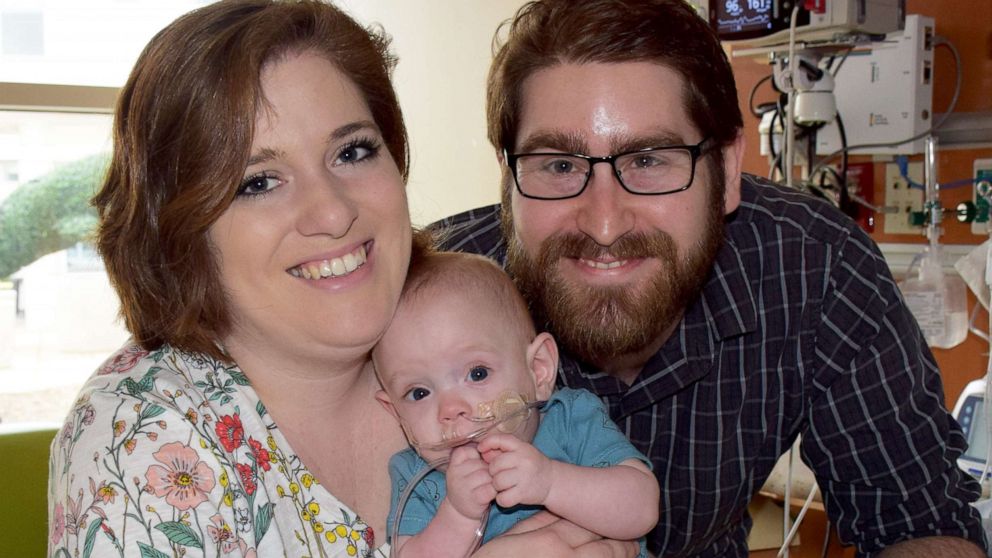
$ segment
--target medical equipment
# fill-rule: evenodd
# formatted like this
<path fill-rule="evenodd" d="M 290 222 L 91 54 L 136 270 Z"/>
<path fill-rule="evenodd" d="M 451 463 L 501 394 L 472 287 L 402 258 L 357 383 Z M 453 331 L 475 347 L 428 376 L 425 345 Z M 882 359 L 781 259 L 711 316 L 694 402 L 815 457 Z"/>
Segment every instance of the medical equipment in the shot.
<path fill-rule="evenodd" d="M 967 311 L 965 285 L 963 280 L 957 275 L 945 274 L 942 268 L 942 254 L 939 244 L 931 244 L 922 255 L 917 276 L 908 278 L 900 282 L 899 286 L 908 307 L 916 319 L 929 345 L 936 348 L 952 348 L 963 342 L 967 335 L 969 318 Z"/>
<path fill-rule="evenodd" d="M 794 6 L 800 6 L 794 33 L 799 40 L 831 39 L 836 34 L 857 32 L 872 34 L 883 34 L 902 28 L 905 12 L 905 0 L 808 0 L 801 2 L 794 0 L 710 0 L 706 2 L 710 23 L 722 41 L 748 40 L 749 44 L 756 46 L 784 43 L 789 39 L 790 16 Z"/>
<path fill-rule="evenodd" d="M 529 418 L 532 410 L 536 409 L 541 410 L 547 401 L 527 401 L 527 398 L 516 392 L 504 391 L 496 398 L 490 401 L 480 402 L 477 406 L 476 415 L 467 419 L 481 426 L 461 435 L 456 434 L 454 430 L 447 429 L 442 432 L 442 439 L 434 443 L 417 440 L 410 428 L 401 420 L 401 426 L 406 434 L 411 445 L 419 450 L 440 451 L 479 441 L 494 428 L 503 433 L 513 433 Z M 429 462 L 411 479 L 399 497 L 389 541 L 394 544 L 397 539 L 404 508 L 415 487 L 432 471 L 447 464 L 450 458 L 450 454 Z M 476 540 L 465 556 L 471 555 L 482 542 L 489 515 L 487 507 L 475 532 Z M 393 556 L 400 558 L 400 549 L 394 549 Z"/>
<path fill-rule="evenodd" d="M 957 274 L 946 275 L 943 271 L 941 248 L 939 241 L 942 231 L 941 224 L 943 212 L 939 197 L 939 185 L 937 181 L 936 154 L 936 138 L 930 135 L 926 141 L 924 173 L 925 189 L 924 214 L 927 222 L 926 233 L 929 243 L 920 260 L 918 276 L 906 278 L 899 286 L 909 308 L 919 324 L 930 346 L 940 348 L 951 348 L 963 342 L 968 332 L 968 321 L 966 287 L 964 280 Z"/>
<path fill-rule="evenodd" d="M 970 382 L 959 397 L 954 408 L 953 415 L 960 425 L 969 447 L 958 459 L 958 466 L 980 481 L 982 488 L 982 498 L 972 504 L 979 511 L 987 538 L 992 536 L 992 501 L 989 497 L 992 474 L 992 413 L 985 403 L 992 401 L 992 353 L 990 356 L 985 375 L 982 379 Z M 976 311 L 980 305 L 990 308 L 989 292 L 992 285 L 992 237 L 955 263 L 955 267 L 966 280 L 977 298 Z M 992 188 L 986 183 L 979 192 L 976 187 L 976 197 L 981 196 L 986 203 L 992 202 Z M 992 333 L 992 313 L 989 314 L 989 328 Z M 992 228 L 986 228 L 987 232 L 992 236 Z M 971 328 L 978 335 L 977 328 Z M 989 335 L 983 336 L 988 341 Z"/>
<path fill-rule="evenodd" d="M 913 66 L 910 76 L 916 76 L 918 65 L 924 87 L 922 96 L 917 88 L 911 91 L 911 99 L 925 101 L 925 108 L 910 107 L 904 119 L 913 126 L 901 137 L 881 142 L 856 137 L 851 146 L 842 121 L 831 98 L 836 87 L 834 77 L 855 49 L 873 48 L 876 37 L 854 34 L 832 36 L 829 40 L 814 41 L 808 33 L 800 43 L 801 9 L 797 3 L 790 12 L 788 44 L 733 52 L 735 56 L 768 55 L 773 68 L 772 81 L 781 94 L 778 101 L 757 109 L 753 106 L 753 90 L 749 102 L 752 112 L 762 116 L 762 147 L 767 143 L 772 168 L 771 179 L 778 172 L 787 186 L 824 194 L 824 178 L 830 177 L 830 187 L 838 193 L 830 199 L 842 208 L 860 198 L 850 194 L 846 180 L 848 151 L 860 149 L 918 152 L 917 145 L 901 146 L 928 137 L 928 210 L 930 246 L 920 265 L 920 277 L 909 281 L 917 287 L 925 308 L 931 309 L 939 302 L 936 314 L 939 326 L 928 338 L 934 346 L 953 346 L 961 342 L 967 334 L 966 301 L 963 282 L 958 276 L 944 277 L 940 258 L 939 227 L 943 209 L 939 203 L 936 175 L 936 142 L 931 133 L 944 122 L 946 115 L 920 132 L 919 121 L 931 122 L 930 100 L 932 96 L 932 51 L 938 40 L 947 46 L 955 57 L 958 84 L 948 114 L 954 109 L 960 89 L 960 59 L 952 45 L 933 36 L 933 20 L 913 15 L 911 33 L 886 54 L 901 59 L 900 46 L 924 55 L 910 58 Z M 817 132 L 834 121 L 840 140 L 839 148 L 823 158 L 817 158 Z M 790 542 L 812 500 L 812 490 L 793 525 L 788 506 L 783 517 L 785 537 L 778 555 L 788 558 Z M 858 80 L 850 86 L 861 87 L 860 81 L 874 82 L 879 75 L 877 68 L 868 63 L 869 72 L 856 72 Z M 888 119 L 872 115 L 871 125 L 886 125 Z M 827 165 L 837 156 L 842 157 L 839 171 Z M 791 501 L 791 465 L 785 500 Z M 803 165 L 798 179 L 794 175 L 797 164 Z M 861 201 L 875 212 L 881 209 Z M 815 179 L 820 176 L 820 187 L 815 187 Z M 785 140 L 776 143 L 776 133 Z M 921 65 L 916 64 L 917 57 L 925 62 Z M 902 19 L 896 29 L 904 28 Z"/>
<path fill-rule="evenodd" d="M 769 157 L 771 170 L 769 177 L 827 199 L 852 216 L 857 214 L 862 206 L 873 212 L 892 212 L 894 207 L 879 207 L 866 200 L 857 184 L 848 185 L 848 153 L 913 154 L 923 152 L 925 136 L 934 134 L 954 111 L 961 89 L 961 70 L 960 57 L 954 45 L 936 34 L 933 18 L 913 14 L 904 16 L 900 29 L 884 35 L 857 33 L 838 34 L 824 40 L 800 39 L 798 22 L 803 11 L 798 3 L 794 10 L 797 32 L 786 44 L 756 47 L 752 41 L 740 41 L 734 45 L 733 57 L 768 57 L 773 74 L 757 82 L 749 97 L 750 112 L 759 117 L 760 151 Z M 932 111 L 934 56 L 937 47 L 948 48 L 955 61 L 955 91 L 945 113 L 936 117 Z M 771 82 L 780 94 L 777 101 L 754 105 L 755 91 L 765 82 Z M 839 167 L 830 166 L 839 159 Z"/>
<path fill-rule="evenodd" d="M 959 467 L 979 480 L 984 476 L 987 481 L 992 477 L 992 473 L 985 470 L 989 462 L 990 436 L 992 431 L 989 427 L 989 413 L 986 404 L 986 381 L 985 378 L 969 382 L 960 395 L 955 406 L 952 414 L 960 425 L 968 444 L 968 449 L 957 460 Z"/>
<path fill-rule="evenodd" d="M 418 440 L 412 429 L 401 419 L 401 426 L 411 446 L 422 451 L 440 451 L 480 440 L 494 428 L 503 433 L 514 433 L 529 416 L 529 411 L 535 408 L 539 409 L 544 405 L 544 401 L 529 402 L 520 394 L 510 391 L 504 391 L 496 399 L 477 403 L 476 416 L 466 417 L 469 422 L 480 423 L 480 426 L 467 433 L 458 433 L 456 426 L 445 426 L 441 434 L 441 440 L 433 443 Z"/>
<path fill-rule="evenodd" d="M 880 144 L 896 142 L 925 133 L 933 122 L 932 105 L 934 85 L 933 74 L 935 51 L 935 23 L 932 17 L 911 14 L 906 16 L 903 28 L 885 35 L 883 39 L 856 45 L 846 54 L 844 63 L 836 68 L 834 94 L 838 114 L 842 116 L 848 144 Z M 815 152 L 819 155 L 826 155 L 844 147 L 837 122 L 828 122 L 816 136 Z M 875 147 L 870 152 L 878 154 L 916 154 L 924 151 L 924 138 L 887 147 Z"/>
<path fill-rule="evenodd" d="M 970 223 L 972 233 L 978 235 L 992 233 L 990 225 L 992 193 L 992 159 L 976 159 L 973 164 L 973 173 L 974 195 L 973 200 L 962 202 L 957 206 L 956 211 L 958 221 L 964 223 Z"/>

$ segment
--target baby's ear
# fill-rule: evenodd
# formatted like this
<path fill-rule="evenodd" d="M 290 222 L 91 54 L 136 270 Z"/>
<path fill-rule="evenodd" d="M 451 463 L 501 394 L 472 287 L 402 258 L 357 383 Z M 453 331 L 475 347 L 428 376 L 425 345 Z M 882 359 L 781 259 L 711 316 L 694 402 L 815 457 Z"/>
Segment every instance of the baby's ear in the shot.
<path fill-rule="evenodd" d="M 548 332 L 542 332 L 536 336 L 527 349 L 527 363 L 534 377 L 536 386 L 536 395 L 539 400 L 546 400 L 554 390 L 558 367 L 558 349 L 553 337 Z"/>
<path fill-rule="evenodd" d="M 375 393 L 375 397 L 378 402 L 395 418 L 399 421 L 399 417 L 391 400 L 389 396 L 385 391 L 380 389 Z"/>

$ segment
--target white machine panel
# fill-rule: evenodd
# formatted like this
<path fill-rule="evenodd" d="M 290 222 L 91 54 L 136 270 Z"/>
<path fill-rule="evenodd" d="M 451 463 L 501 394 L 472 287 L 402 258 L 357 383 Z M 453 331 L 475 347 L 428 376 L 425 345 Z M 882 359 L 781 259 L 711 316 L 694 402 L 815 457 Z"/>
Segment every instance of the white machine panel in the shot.
<path fill-rule="evenodd" d="M 848 145 L 896 142 L 916 135 L 931 127 L 933 116 L 932 106 L 933 86 L 933 18 L 912 14 L 906 16 L 904 30 L 888 34 L 885 42 L 872 42 L 870 48 L 858 48 L 850 54 L 835 78 L 835 94 L 838 113 L 843 120 Z M 831 123 L 819 132 L 817 138 L 817 154 L 828 154 L 842 148 L 836 123 Z M 860 154 L 914 154 L 923 152 L 925 142 L 923 138 L 891 148 L 877 148 L 856 151 Z"/>

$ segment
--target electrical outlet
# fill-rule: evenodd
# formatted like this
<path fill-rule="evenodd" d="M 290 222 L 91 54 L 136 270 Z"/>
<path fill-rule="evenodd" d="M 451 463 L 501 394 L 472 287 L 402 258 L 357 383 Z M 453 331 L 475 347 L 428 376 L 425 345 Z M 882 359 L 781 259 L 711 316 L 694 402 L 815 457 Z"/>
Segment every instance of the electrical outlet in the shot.
<path fill-rule="evenodd" d="M 979 195 L 979 186 L 983 181 L 992 183 L 992 159 L 976 159 L 973 166 L 975 182 L 973 188 L 973 203 L 975 204 L 976 212 L 975 220 L 971 224 L 971 232 L 976 235 L 988 235 L 992 229 L 990 229 L 990 202 L 988 198 Z"/>
<path fill-rule="evenodd" d="M 885 193 L 884 206 L 896 209 L 893 213 L 885 212 L 883 231 L 887 234 L 919 234 L 923 228 L 909 224 L 911 212 L 918 212 L 923 210 L 924 191 L 919 188 L 911 187 L 901 175 L 898 166 L 894 163 L 887 163 L 886 167 L 885 180 Z M 907 171 L 907 175 L 914 183 L 923 184 L 923 162 L 910 162 Z"/>

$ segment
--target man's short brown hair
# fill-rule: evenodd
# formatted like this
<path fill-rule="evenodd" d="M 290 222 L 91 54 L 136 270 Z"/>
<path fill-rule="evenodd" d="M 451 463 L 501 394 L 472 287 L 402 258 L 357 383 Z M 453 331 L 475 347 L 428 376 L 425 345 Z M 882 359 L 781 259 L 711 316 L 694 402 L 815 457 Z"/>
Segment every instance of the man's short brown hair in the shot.
<path fill-rule="evenodd" d="M 734 141 L 743 125 L 732 69 L 716 35 L 705 21 L 683 0 L 540 0 L 527 3 L 500 29 L 507 34 L 496 48 L 487 86 L 487 120 L 489 140 L 498 152 L 505 149 L 513 154 L 522 110 L 522 87 L 525 80 L 536 71 L 562 64 L 641 62 L 654 62 L 672 69 L 684 79 L 683 99 L 688 116 L 704 138 L 711 137 L 720 149 Z M 722 169 L 722 155 L 719 149 L 713 149 L 713 168 Z"/>

